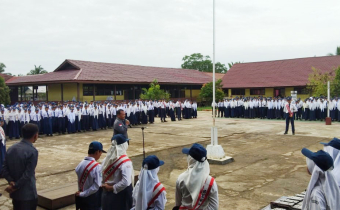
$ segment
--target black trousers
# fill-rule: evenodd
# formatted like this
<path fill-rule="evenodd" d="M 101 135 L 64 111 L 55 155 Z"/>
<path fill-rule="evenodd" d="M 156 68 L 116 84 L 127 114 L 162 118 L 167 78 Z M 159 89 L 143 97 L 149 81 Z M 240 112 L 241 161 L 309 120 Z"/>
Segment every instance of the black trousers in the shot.
<path fill-rule="evenodd" d="M 286 117 L 286 128 L 285 132 L 288 132 L 289 128 L 289 123 L 291 123 L 292 128 L 292 132 L 295 133 L 294 120 L 294 115 L 293 117 L 289 117 L 289 114 L 287 114 Z"/>
<path fill-rule="evenodd" d="M 102 200 L 101 202 L 102 206 L 102 210 L 130 210 L 132 207 L 133 202 L 132 197 L 132 193 L 133 189 L 131 184 L 130 186 L 127 187 L 122 191 L 117 194 L 114 194 L 111 190 L 110 192 L 108 191 L 103 190 L 102 196 Z"/>
<path fill-rule="evenodd" d="M 13 206 L 13 210 L 36 210 L 38 201 L 38 199 L 30 200 L 27 201 L 15 200 L 13 198 L 12 202 Z"/>

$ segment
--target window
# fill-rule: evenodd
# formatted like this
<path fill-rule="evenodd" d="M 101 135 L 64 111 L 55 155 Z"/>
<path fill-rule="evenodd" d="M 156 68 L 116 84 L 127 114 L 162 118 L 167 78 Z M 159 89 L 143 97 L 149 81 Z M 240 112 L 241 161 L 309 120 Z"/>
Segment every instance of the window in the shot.
<path fill-rule="evenodd" d="M 294 91 L 297 91 L 297 94 L 309 94 L 309 92 L 307 88 L 305 87 L 294 87 Z"/>
<path fill-rule="evenodd" d="M 85 85 L 84 83 L 83 88 L 83 95 L 86 96 L 92 96 L 93 94 L 93 85 Z"/>
<path fill-rule="evenodd" d="M 263 88 L 261 89 L 250 89 L 250 95 L 265 95 L 265 89 Z"/>
<path fill-rule="evenodd" d="M 232 95 L 245 95 L 245 89 L 232 89 Z"/>

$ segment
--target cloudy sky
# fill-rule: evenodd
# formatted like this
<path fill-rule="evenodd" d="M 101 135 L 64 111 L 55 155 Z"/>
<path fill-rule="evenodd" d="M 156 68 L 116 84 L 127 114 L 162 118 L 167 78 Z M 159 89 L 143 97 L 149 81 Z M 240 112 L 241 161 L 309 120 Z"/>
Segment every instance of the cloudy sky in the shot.
<path fill-rule="evenodd" d="M 0 0 L 0 62 L 4 63 L 7 67 L 6 71 L 15 74 L 25 74 L 36 65 L 40 65 L 51 72 L 66 59 L 70 59 L 164 67 L 180 67 L 183 56 L 198 53 L 212 56 L 213 30 L 212 0 L 83 0 L 79 1 L 63 0 L 54 1 L 50 0 L 33 0 L 29 1 L 7 0 Z M 233 61 L 249 62 L 318 56 L 324 56 L 328 53 L 335 53 L 336 46 L 340 46 L 340 0 L 319 1 L 315 0 L 286 0 L 282 1 L 268 0 L 216 0 L 216 60 L 226 64 Z"/>

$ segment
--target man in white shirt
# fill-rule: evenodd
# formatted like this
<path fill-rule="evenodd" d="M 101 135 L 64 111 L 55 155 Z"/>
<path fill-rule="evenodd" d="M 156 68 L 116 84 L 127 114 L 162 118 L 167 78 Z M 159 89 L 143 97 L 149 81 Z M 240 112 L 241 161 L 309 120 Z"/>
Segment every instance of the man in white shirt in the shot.
<path fill-rule="evenodd" d="M 99 163 L 95 162 L 101 157 L 102 153 L 107 153 L 103 149 L 102 143 L 94 141 L 89 145 L 88 156 L 76 167 L 75 171 L 77 175 L 78 179 L 78 189 L 79 189 L 76 193 L 76 209 L 84 210 L 88 209 L 95 210 L 101 210 L 101 193 L 102 191 L 100 187 L 102 182 L 102 167 Z"/>
<path fill-rule="evenodd" d="M 284 108 L 284 112 L 286 113 L 286 124 L 285 135 L 288 134 L 289 126 L 289 122 L 291 122 L 292 130 L 292 134 L 295 135 L 294 118 L 294 113 L 297 112 L 297 108 L 295 104 L 296 103 L 292 103 L 291 97 L 287 97 L 287 101 Z"/>

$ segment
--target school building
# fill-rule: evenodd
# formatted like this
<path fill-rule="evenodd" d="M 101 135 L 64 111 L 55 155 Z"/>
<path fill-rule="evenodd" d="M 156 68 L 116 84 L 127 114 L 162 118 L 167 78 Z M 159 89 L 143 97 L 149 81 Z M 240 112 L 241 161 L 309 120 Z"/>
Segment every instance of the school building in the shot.
<path fill-rule="evenodd" d="M 275 97 L 279 96 L 283 97 L 290 96 L 292 91 L 297 91 L 297 97 L 303 99 L 313 95 L 306 88 L 309 76 L 312 72 L 312 67 L 319 69 L 322 72 L 329 72 L 340 66 L 340 56 L 326 56 L 322 57 L 318 57 L 302 58 L 282 60 L 245 63 L 234 64 L 231 69 L 224 75 L 222 84 L 225 93 L 230 97 L 240 96 L 253 97 L 261 96 L 266 97 Z"/>
<path fill-rule="evenodd" d="M 151 67 L 131 65 L 71 60 L 67 59 L 58 67 L 52 72 L 44 74 L 17 77 L 13 77 L 6 81 L 11 90 L 11 99 L 12 103 L 19 101 L 64 101 L 68 100 L 87 101 L 122 100 L 133 100 L 139 98 L 143 88 L 149 88 L 149 84 L 155 79 L 157 79 L 162 89 L 168 92 L 172 99 L 185 98 L 196 100 L 203 84 L 207 83 L 212 81 L 212 75 L 195 70 L 185 69 L 169 68 Z M 45 94 L 40 92 L 45 89 Z M 224 75 L 217 75 L 220 78 Z M 26 93 L 33 93 L 29 95 Z"/>

